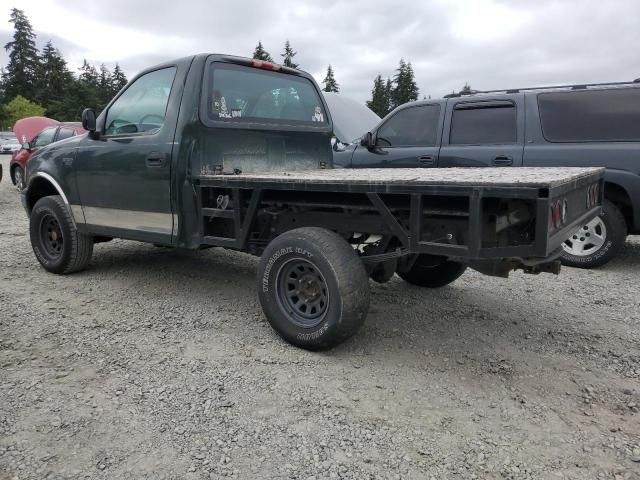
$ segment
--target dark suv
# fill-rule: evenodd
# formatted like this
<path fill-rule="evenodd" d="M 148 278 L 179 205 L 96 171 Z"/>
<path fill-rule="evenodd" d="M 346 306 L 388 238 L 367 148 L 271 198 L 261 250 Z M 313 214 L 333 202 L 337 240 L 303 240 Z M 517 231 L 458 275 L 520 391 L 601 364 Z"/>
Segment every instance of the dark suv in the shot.
<path fill-rule="evenodd" d="M 341 151 L 335 153 L 334 163 L 346 168 L 383 167 L 537 166 L 603 166 L 607 168 L 603 214 L 576 232 L 564 243 L 563 262 L 569 266 L 594 267 L 604 264 L 614 257 L 625 241 L 627 234 L 640 234 L 640 79 L 633 82 L 504 90 L 451 95 L 443 99 L 414 102 L 400 106 L 384 118 L 376 128 L 354 144 L 340 147 Z"/>

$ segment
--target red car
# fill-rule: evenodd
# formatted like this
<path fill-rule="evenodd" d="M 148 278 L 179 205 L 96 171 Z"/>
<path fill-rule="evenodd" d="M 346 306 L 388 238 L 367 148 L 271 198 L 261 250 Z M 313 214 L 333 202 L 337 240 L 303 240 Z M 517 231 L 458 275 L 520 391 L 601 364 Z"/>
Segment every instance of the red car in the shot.
<path fill-rule="evenodd" d="M 55 120 L 44 117 L 31 117 L 16 122 L 14 129 L 16 136 L 22 143 L 23 147 L 12 155 L 9 168 L 10 176 L 14 185 L 21 191 L 25 186 L 25 172 L 27 163 L 32 154 L 38 149 L 55 142 L 78 135 L 86 133 L 80 123 L 72 122 L 59 122 Z M 34 136 L 34 132 L 39 132 L 35 135 Z"/>

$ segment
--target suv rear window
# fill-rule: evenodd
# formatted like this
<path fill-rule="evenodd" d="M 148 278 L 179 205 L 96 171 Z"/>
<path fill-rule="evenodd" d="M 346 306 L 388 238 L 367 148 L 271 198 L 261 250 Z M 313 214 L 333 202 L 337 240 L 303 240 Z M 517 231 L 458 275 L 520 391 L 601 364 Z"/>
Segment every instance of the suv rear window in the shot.
<path fill-rule="evenodd" d="M 455 106 L 451 123 L 450 144 L 455 145 L 471 145 L 516 143 L 517 139 L 517 130 L 516 109 L 513 103 L 507 101 L 488 105 L 480 103 L 464 104 L 459 104 Z"/>
<path fill-rule="evenodd" d="M 538 95 L 538 101 L 543 133 L 546 140 L 550 142 L 585 142 L 592 141 L 596 142 L 619 141 L 640 141 L 640 88 L 620 88 L 618 89 L 544 93 Z"/>
<path fill-rule="evenodd" d="M 213 62 L 210 68 L 208 84 L 207 107 L 207 115 L 211 120 L 218 121 L 257 123 L 267 123 L 326 126 L 328 122 L 327 115 L 316 88 L 309 79 L 295 75 L 230 64 Z"/>

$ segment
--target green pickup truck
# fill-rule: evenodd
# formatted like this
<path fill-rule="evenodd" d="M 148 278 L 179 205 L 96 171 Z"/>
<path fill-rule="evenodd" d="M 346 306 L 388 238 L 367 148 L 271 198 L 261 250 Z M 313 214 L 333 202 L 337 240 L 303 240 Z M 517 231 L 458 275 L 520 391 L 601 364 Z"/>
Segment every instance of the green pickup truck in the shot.
<path fill-rule="evenodd" d="M 35 153 L 27 166 L 27 187 L 22 193 L 23 204 L 30 217 L 30 236 L 35 256 L 47 271 L 60 274 L 78 272 L 89 265 L 94 243 L 122 238 L 178 248 L 196 249 L 222 247 L 258 255 L 257 290 L 262 309 L 275 330 L 290 343 L 309 349 L 330 348 L 354 334 L 364 322 L 369 304 L 369 278 L 382 283 L 396 274 L 411 284 L 433 288 L 453 282 L 468 266 L 488 275 L 508 276 L 511 270 L 558 273 L 561 245 L 571 232 L 600 213 L 604 170 L 595 168 L 447 169 L 333 169 L 332 119 L 324 99 L 310 74 L 272 63 L 230 56 L 201 54 L 160 65 L 139 73 L 109 104 L 98 117 L 89 108 L 83 112 L 83 125 L 90 133 L 53 144 Z"/>

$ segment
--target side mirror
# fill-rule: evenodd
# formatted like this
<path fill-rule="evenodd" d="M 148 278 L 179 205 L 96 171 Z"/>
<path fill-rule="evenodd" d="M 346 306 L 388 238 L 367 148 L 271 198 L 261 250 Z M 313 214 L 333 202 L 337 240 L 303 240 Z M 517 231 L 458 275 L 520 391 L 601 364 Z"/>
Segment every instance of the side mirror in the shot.
<path fill-rule="evenodd" d="M 371 132 L 367 132 L 361 139 L 360 144 L 370 150 L 373 150 L 375 147 L 375 142 L 373 134 Z"/>
<path fill-rule="evenodd" d="M 30 143 L 28 142 L 26 142 L 22 144 L 22 149 L 29 150 L 31 149 Z"/>
<path fill-rule="evenodd" d="M 83 110 L 81 118 L 82 122 L 82 127 L 92 133 L 96 131 L 96 119 L 95 110 L 88 108 Z"/>

